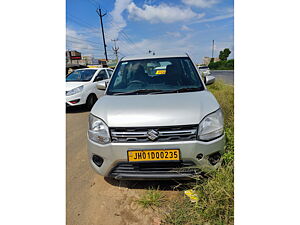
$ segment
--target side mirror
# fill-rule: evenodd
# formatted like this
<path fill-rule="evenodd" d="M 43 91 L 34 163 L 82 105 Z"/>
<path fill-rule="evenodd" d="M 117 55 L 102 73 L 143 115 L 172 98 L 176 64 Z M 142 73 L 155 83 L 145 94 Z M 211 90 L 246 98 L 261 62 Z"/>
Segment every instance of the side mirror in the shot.
<path fill-rule="evenodd" d="M 205 76 L 204 80 L 206 85 L 209 85 L 214 83 L 215 81 L 215 77 L 213 76 L 207 75 L 209 76 Z"/>
<path fill-rule="evenodd" d="M 96 85 L 97 89 L 102 90 L 106 90 L 107 84 L 107 82 L 105 81 L 99 81 Z"/>

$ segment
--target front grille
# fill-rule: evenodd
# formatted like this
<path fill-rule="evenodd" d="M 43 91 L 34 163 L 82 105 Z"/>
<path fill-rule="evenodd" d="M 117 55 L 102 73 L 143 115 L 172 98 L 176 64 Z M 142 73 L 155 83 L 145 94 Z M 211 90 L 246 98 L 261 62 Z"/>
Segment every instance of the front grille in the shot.
<path fill-rule="evenodd" d="M 111 135 L 113 143 L 121 143 L 130 142 L 134 143 L 139 142 L 162 142 L 183 141 L 187 141 L 196 140 L 197 131 L 198 125 L 186 125 L 184 126 L 180 126 L 158 127 L 135 128 L 110 128 Z M 148 133 L 148 132 L 152 130 L 158 132 L 157 138 L 153 140 L 150 139 Z"/>
<path fill-rule="evenodd" d="M 114 177 L 118 176 L 127 175 L 159 175 L 185 174 L 194 175 L 198 173 L 199 169 L 195 167 L 195 164 L 191 161 L 182 161 L 180 162 L 162 162 L 156 163 L 158 162 L 144 163 L 127 163 L 129 162 L 120 163 L 115 167 L 114 167 L 110 173 L 110 176 Z"/>

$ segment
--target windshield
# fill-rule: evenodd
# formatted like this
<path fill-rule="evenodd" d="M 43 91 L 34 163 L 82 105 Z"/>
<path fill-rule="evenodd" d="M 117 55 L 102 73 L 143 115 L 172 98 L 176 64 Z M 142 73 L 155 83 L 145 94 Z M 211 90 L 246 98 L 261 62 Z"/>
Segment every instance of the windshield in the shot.
<path fill-rule="evenodd" d="M 90 81 L 97 70 L 93 69 L 87 69 L 85 70 L 77 70 L 69 74 L 66 79 L 67 82 L 82 81 L 84 82 L 85 81 Z"/>
<path fill-rule="evenodd" d="M 177 92 L 200 91 L 205 89 L 193 64 L 189 58 L 185 58 L 172 58 L 150 59 L 123 61 L 119 63 L 107 89 L 107 95 L 134 94 L 153 94 Z"/>

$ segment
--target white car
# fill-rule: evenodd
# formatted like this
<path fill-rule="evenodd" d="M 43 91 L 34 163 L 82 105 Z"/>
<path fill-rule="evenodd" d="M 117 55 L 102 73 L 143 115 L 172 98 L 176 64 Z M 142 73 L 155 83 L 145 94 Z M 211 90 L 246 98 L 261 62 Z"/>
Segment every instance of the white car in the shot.
<path fill-rule="evenodd" d="M 205 66 L 198 66 L 198 68 L 200 72 L 200 74 L 204 76 L 204 77 L 210 75 L 211 73 L 209 67 Z"/>
<path fill-rule="evenodd" d="M 66 77 L 66 105 L 67 107 L 71 106 L 86 105 L 88 109 L 91 109 L 99 97 L 103 95 L 105 91 L 97 89 L 96 85 L 98 81 L 103 81 L 103 80 L 108 82 L 113 72 L 113 70 L 109 68 L 86 68 L 82 69 L 75 70 Z"/>

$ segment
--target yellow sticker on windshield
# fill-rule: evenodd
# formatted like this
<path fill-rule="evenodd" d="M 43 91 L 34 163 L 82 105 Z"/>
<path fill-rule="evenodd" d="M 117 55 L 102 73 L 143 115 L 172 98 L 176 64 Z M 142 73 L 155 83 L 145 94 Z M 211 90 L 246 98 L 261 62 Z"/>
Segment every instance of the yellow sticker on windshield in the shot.
<path fill-rule="evenodd" d="M 166 74 L 166 70 L 158 70 L 157 69 L 156 74 Z"/>

